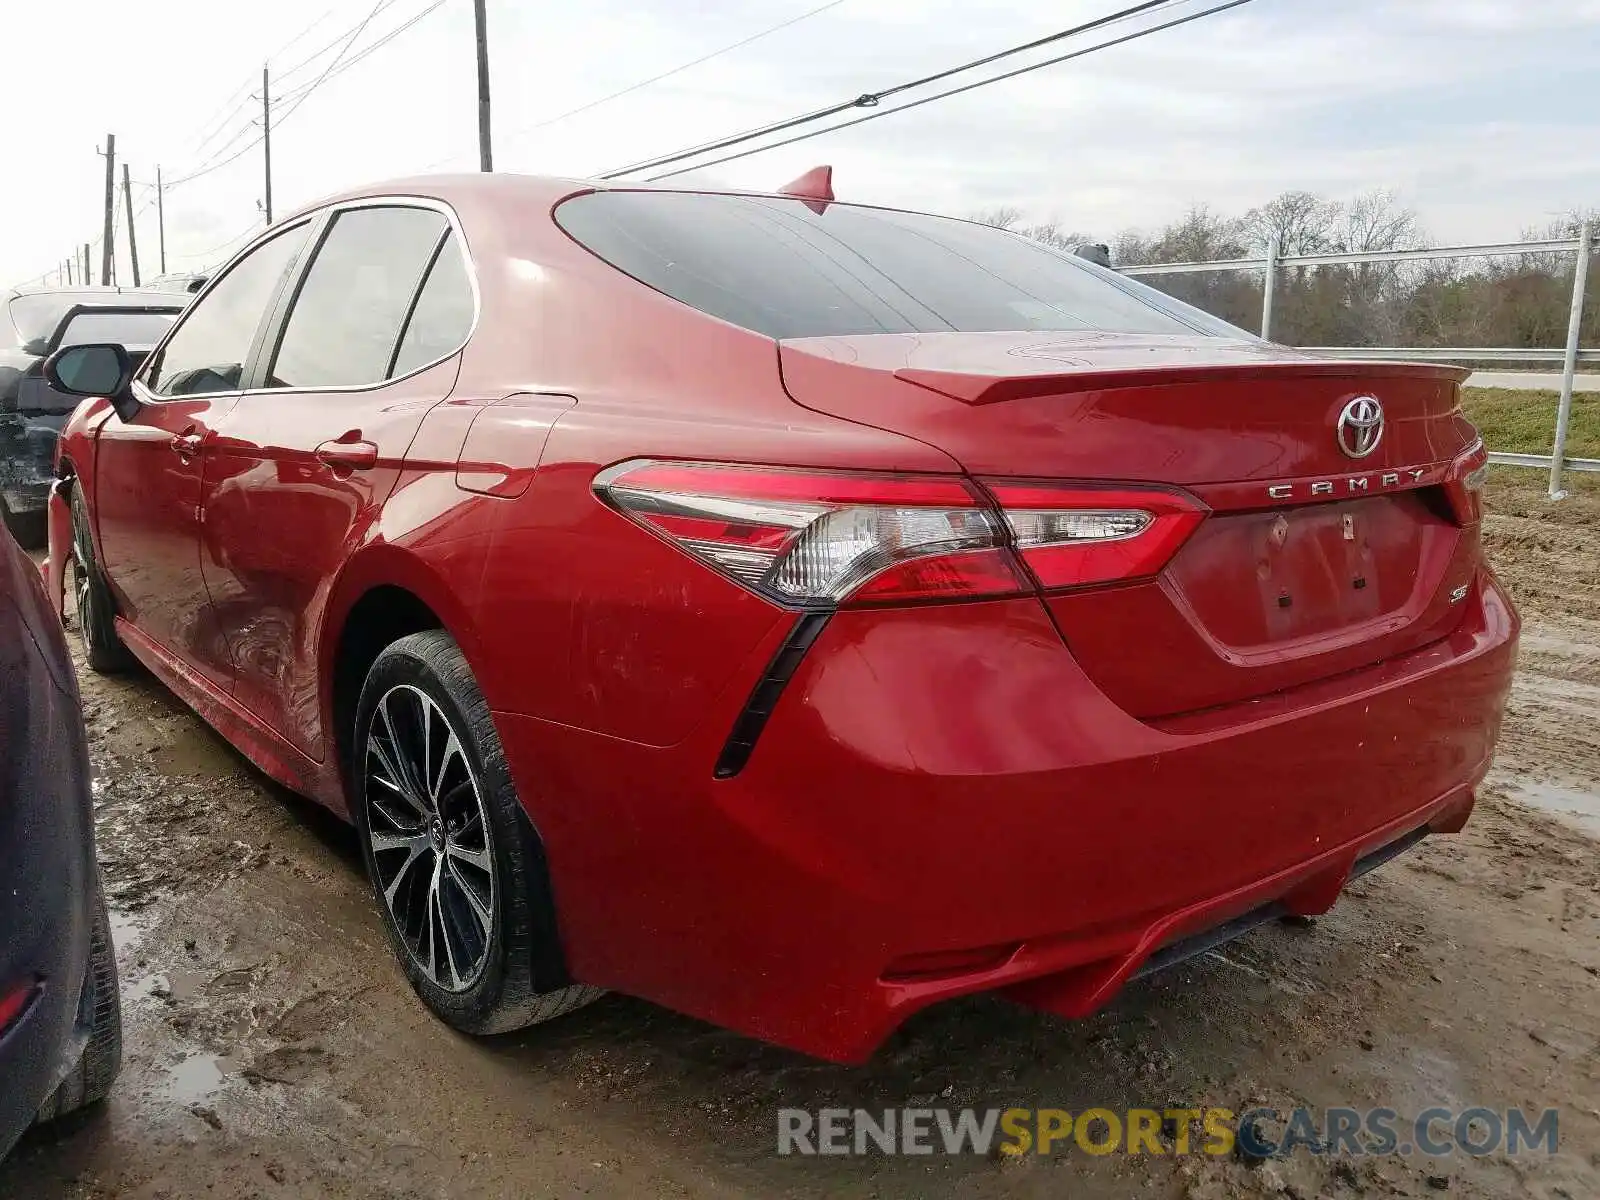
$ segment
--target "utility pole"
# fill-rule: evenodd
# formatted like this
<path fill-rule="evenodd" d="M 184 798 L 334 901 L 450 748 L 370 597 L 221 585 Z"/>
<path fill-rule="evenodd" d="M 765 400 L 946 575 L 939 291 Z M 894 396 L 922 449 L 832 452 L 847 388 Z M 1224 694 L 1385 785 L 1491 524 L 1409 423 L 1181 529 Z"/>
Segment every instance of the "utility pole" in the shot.
<path fill-rule="evenodd" d="M 104 214 L 101 277 L 101 286 L 110 286 L 112 273 L 114 235 L 113 231 L 115 196 L 115 134 L 108 134 L 106 148 L 102 153 L 106 161 L 104 200 Z"/>
<path fill-rule="evenodd" d="M 486 25 L 486 0 L 474 0 L 479 104 L 479 136 L 480 170 L 487 173 L 493 171 L 491 142 L 489 70 Z"/>
<path fill-rule="evenodd" d="M 131 193 L 129 168 L 125 161 L 123 165 L 123 189 L 128 228 L 128 236 L 133 286 L 138 288 L 141 284 L 136 242 L 135 218 Z"/>
<path fill-rule="evenodd" d="M 268 66 L 264 65 L 262 71 L 263 138 L 264 156 L 264 208 L 266 224 L 270 227 L 272 220 L 271 134 Z"/>
<path fill-rule="evenodd" d="M 164 225 L 164 199 L 161 167 L 157 164 L 156 171 L 156 193 L 158 217 L 159 260 L 160 274 L 166 275 L 166 268 Z"/>
<path fill-rule="evenodd" d="M 91 282 L 90 249 L 90 243 L 84 243 L 82 246 L 81 278 L 83 283 L 87 285 Z"/>

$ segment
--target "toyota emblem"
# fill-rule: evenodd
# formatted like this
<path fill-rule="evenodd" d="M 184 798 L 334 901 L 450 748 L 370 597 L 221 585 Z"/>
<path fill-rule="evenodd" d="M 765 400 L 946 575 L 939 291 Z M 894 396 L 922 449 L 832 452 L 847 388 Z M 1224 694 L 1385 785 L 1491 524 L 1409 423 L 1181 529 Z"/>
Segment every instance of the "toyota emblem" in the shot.
<path fill-rule="evenodd" d="M 1335 431 L 1340 448 L 1348 457 L 1358 459 L 1368 456 L 1378 447 L 1383 435 L 1385 419 L 1381 404 L 1374 396 L 1362 395 L 1350 400 L 1341 411 Z"/>

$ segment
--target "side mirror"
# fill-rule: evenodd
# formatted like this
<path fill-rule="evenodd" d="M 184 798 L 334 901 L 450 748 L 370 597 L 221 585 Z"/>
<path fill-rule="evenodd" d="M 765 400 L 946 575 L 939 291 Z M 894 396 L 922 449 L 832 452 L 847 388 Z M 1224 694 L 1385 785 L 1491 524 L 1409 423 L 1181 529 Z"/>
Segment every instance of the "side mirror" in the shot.
<path fill-rule="evenodd" d="M 53 388 L 66 394 L 88 397 L 106 397 L 122 421 L 131 421 L 141 408 L 131 389 L 133 366 L 125 347 L 117 344 L 84 344 L 59 349 L 46 360 L 43 367 L 44 376 Z"/>

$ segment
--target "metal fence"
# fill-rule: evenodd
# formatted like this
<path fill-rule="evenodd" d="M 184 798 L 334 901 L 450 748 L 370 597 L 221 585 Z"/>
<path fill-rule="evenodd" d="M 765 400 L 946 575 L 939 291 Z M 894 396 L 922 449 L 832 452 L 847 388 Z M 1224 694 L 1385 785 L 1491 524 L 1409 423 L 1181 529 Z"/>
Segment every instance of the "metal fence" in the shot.
<path fill-rule="evenodd" d="M 1490 460 L 1505 465 L 1548 469 L 1550 498 L 1559 500 L 1565 495 L 1561 486 L 1564 470 L 1600 472 L 1600 459 L 1573 458 L 1566 455 L 1575 373 L 1579 364 L 1600 364 L 1600 349 L 1582 349 L 1579 344 L 1589 263 L 1594 249 L 1594 230 L 1585 224 L 1576 237 L 1568 239 L 1339 254 L 1280 255 L 1270 246 L 1266 257 L 1203 262 L 1166 263 L 1121 267 L 1122 273 L 1134 277 L 1211 272 L 1263 272 L 1264 280 L 1260 335 L 1270 340 L 1277 278 L 1280 268 L 1406 262 L 1531 254 L 1572 254 L 1574 258 L 1573 287 L 1568 331 L 1565 349 L 1526 349 L 1507 347 L 1301 347 L 1311 352 L 1354 359 L 1403 359 L 1464 364 L 1488 362 L 1561 363 L 1562 377 L 1550 455 L 1497 452 L 1491 449 Z"/>

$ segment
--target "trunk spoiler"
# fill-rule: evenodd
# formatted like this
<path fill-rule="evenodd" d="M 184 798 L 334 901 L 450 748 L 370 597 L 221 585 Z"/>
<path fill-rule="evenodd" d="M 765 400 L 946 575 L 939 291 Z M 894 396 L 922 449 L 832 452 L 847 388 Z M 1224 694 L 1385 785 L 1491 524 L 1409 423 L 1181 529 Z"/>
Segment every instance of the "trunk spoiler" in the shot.
<path fill-rule="evenodd" d="M 1023 398 L 1146 386 L 1297 377 L 1348 377 L 1354 380 L 1398 377 L 1460 383 L 1470 377 L 1470 369 L 1450 365 L 1378 360 L 1287 359 L 1239 363 L 1178 365 L 1143 368 L 1087 368 L 1034 375 L 998 375 L 906 368 L 895 370 L 894 378 L 975 406 Z"/>

